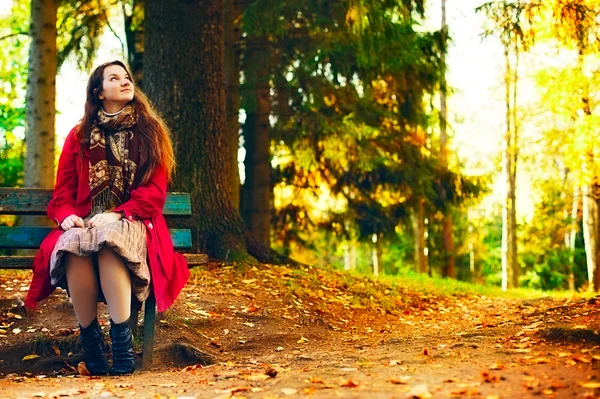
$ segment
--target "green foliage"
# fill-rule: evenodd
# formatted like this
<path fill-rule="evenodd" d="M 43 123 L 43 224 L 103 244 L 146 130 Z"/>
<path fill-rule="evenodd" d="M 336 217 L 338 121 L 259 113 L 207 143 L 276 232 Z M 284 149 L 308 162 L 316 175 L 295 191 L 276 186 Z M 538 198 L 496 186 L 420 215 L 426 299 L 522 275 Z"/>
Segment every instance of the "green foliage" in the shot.
<path fill-rule="evenodd" d="M 278 207 L 274 223 L 279 239 L 289 244 L 290 240 L 305 244 L 317 229 L 327 229 L 341 238 L 369 242 L 373 234 L 381 235 L 387 242 L 395 242 L 397 226 L 409 226 L 408 216 L 423 197 L 433 212 L 477 196 L 483 191 L 484 183 L 443 168 L 429 148 L 426 130 L 432 121 L 423 97 L 437 90 L 440 78 L 440 57 L 442 46 L 439 32 L 417 32 L 416 28 L 423 15 L 424 2 L 365 2 L 361 1 L 321 2 L 279 2 L 258 0 L 248 7 L 243 16 L 243 28 L 249 37 L 262 37 L 269 41 L 273 53 L 272 78 L 274 85 L 274 123 L 271 130 L 274 153 L 280 161 L 275 170 L 275 185 L 283 189 L 291 189 L 295 194 Z M 318 212 L 311 212 L 311 198 L 321 198 L 324 194 L 336 204 Z"/>
<path fill-rule="evenodd" d="M 25 119 L 25 97 L 27 74 L 27 55 L 29 39 L 26 34 L 28 25 L 29 10 L 30 2 L 25 0 L 15 0 L 10 15 L 0 20 L 0 37 L 5 38 L 0 41 L 0 83 L 2 87 L 0 91 L 0 187 L 11 187 L 23 185 L 23 178 L 24 147 L 21 138 L 24 131 Z"/>

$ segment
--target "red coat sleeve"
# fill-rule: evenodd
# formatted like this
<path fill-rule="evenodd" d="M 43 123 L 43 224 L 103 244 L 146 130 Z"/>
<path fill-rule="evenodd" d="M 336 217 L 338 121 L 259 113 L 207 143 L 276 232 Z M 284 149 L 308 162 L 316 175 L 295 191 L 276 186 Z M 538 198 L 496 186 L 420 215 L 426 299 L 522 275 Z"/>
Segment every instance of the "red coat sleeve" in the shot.
<path fill-rule="evenodd" d="M 152 218 L 161 214 L 166 201 L 167 181 L 166 173 L 163 167 L 158 166 L 155 170 L 149 180 L 144 184 L 132 190 L 128 200 L 113 210 L 113 212 L 123 212 L 124 216 L 130 220 L 137 219 L 143 219 Z"/>
<path fill-rule="evenodd" d="M 65 218 L 76 213 L 75 207 L 78 184 L 78 177 L 76 161 L 76 156 L 78 156 L 78 148 L 79 144 L 75 137 L 75 129 L 72 129 L 65 141 L 58 165 L 56 181 L 52 197 L 47 208 L 47 213 L 48 217 L 56 221 L 60 225 Z"/>

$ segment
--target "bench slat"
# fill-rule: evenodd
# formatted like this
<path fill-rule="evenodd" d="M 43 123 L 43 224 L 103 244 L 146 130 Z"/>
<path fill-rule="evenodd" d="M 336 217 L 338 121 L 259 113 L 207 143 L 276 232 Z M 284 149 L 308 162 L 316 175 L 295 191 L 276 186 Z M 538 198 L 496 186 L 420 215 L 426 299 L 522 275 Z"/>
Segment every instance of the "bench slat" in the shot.
<path fill-rule="evenodd" d="M 0 248 L 21 249 L 35 249 L 39 248 L 42 241 L 52 229 L 48 227 L 34 227 L 20 226 L 14 227 L 0 226 Z M 188 229 L 169 229 L 173 244 L 176 249 L 186 249 L 191 248 L 191 231 Z"/>
<path fill-rule="evenodd" d="M 9 215 L 46 215 L 46 208 L 51 198 L 52 190 L 48 189 L 8 188 L 0 188 L 0 214 Z M 189 193 L 179 192 L 168 192 L 165 205 L 162 212 L 166 216 L 191 216 L 191 203 Z"/>
<path fill-rule="evenodd" d="M 30 270 L 33 264 L 34 256 L 0 256 L 0 269 L 14 269 L 19 270 L 21 269 L 26 270 Z M 189 268 L 193 268 L 193 267 L 208 263 L 208 256 L 205 254 L 191 254 L 187 253 L 183 254 L 188 264 Z"/>

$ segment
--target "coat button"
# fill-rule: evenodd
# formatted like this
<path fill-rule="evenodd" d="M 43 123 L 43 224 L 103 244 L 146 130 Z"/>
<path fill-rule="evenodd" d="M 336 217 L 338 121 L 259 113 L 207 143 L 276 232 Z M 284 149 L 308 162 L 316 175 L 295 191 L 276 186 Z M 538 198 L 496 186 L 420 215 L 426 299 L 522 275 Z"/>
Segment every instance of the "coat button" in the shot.
<path fill-rule="evenodd" d="M 153 224 L 151 223 L 149 223 L 148 226 L 150 229 L 153 229 Z"/>
<path fill-rule="evenodd" d="M 128 220 L 133 220 L 133 216 L 130 215 L 128 218 L 130 219 Z"/>

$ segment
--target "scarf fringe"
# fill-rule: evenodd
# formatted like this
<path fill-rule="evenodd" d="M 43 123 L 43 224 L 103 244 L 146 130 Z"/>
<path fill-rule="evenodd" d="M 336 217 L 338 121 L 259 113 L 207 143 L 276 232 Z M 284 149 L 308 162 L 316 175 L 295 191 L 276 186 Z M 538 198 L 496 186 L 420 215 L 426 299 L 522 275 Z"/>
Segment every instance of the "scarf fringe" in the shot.
<path fill-rule="evenodd" d="M 91 215 L 94 215 L 108 211 L 109 211 L 117 207 L 120 203 L 119 198 L 107 187 L 95 196 L 92 199 Z"/>

